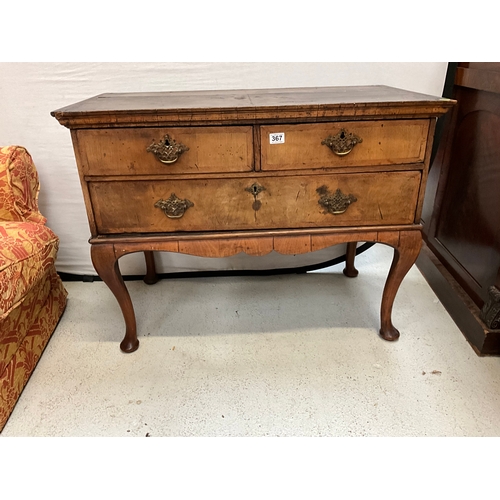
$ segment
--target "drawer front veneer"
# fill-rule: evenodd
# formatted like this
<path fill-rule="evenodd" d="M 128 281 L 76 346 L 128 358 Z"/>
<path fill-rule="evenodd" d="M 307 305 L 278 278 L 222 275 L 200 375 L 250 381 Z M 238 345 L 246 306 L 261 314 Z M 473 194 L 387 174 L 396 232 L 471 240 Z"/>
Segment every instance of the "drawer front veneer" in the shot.
<path fill-rule="evenodd" d="M 139 233 L 154 233 L 188 231 L 223 231 L 257 229 L 363 226 L 414 223 L 415 213 L 421 177 L 420 171 L 368 174 L 313 175 L 282 177 L 259 177 L 219 179 L 197 179 L 183 180 L 90 182 L 89 186 L 97 227 L 99 234 Z"/>
<path fill-rule="evenodd" d="M 148 175 L 215 173 L 252 171 L 253 167 L 253 141 L 252 126 L 234 126 L 232 127 L 197 127 L 114 129 L 85 129 L 76 131 L 78 147 L 82 163 L 81 167 L 84 174 L 95 176 L 118 175 Z M 168 133 L 169 142 L 184 146 L 184 150 L 177 155 L 177 159 L 170 163 L 164 163 L 152 152 L 147 150 L 154 144 L 159 144 Z"/>
<path fill-rule="evenodd" d="M 429 127 L 429 120 L 386 120 L 382 121 L 368 121 L 289 125 L 260 126 L 262 150 L 262 170 L 274 170 L 315 169 L 332 167 L 392 165 L 414 163 L 423 163 Z M 330 137 L 339 151 L 335 153 L 327 144 L 321 144 Z M 284 133 L 284 143 L 273 142 L 273 137 L 279 133 Z M 349 152 L 349 134 L 354 134 L 356 143 Z"/>

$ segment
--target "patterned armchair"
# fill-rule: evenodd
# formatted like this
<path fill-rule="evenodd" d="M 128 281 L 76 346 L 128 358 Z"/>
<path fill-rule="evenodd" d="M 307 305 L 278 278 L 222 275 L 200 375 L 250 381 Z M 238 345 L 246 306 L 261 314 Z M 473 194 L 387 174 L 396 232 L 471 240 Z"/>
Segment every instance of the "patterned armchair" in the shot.
<path fill-rule="evenodd" d="M 55 261 L 60 240 L 45 224 L 46 220 L 38 210 L 38 199 L 39 185 L 37 172 L 30 155 L 24 148 L 18 146 L 0 147 L 0 433 L 3 428 L 65 309 L 67 293 L 55 269 Z"/>

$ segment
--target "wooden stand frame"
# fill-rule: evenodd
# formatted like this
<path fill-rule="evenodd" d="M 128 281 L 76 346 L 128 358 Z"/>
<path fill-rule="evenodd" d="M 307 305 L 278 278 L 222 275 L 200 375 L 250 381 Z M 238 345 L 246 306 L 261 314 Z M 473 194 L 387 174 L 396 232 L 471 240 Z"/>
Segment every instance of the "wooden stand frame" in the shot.
<path fill-rule="evenodd" d="M 344 274 L 349 277 L 355 277 L 358 273 L 354 266 L 354 258 L 357 241 L 371 241 L 385 244 L 394 248 L 394 257 L 383 292 L 380 315 L 381 321 L 380 334 L 383 339 L 393 341 L 399 339 L 400 333 L 392 324 L 392 308 L 399 286 L 409 270 L 415 262 L 421 249 L 422 239 L 420 226 L 398 230 L 375 229 L 368 231 L 364 229 L 343 232 L 325 233 L 314 231 L 307 234 L 293 234 L 277 232 L 260 235 L 250 233 L 233 237 L 213 236 L 158 237 L 136 238 L 99 238 L 91 241 L 91 251 L 92 261 L 97 272 L 115 296 L 122 311 L 125 323 L 125 334 L 120 346 L 122 352 L 131 353 L 138 349 L 139 343 L 137 336 L 136 320 L 132 302 L 118 266 L 118 259 L 127 254 L 141 251 L 145 253 L 147 271 L 144 282 L 151 285 L 158 281 L 155 268 L 154 251 L 165 251 L 183 253 L 205 257 L 224 257 L 236 254 L 243 250 L 250 255 L 264 255 L 274 250 L 284 254 L 297 254 L 321 249 L 336 244 L 347 243 L 347 259 Z"/>

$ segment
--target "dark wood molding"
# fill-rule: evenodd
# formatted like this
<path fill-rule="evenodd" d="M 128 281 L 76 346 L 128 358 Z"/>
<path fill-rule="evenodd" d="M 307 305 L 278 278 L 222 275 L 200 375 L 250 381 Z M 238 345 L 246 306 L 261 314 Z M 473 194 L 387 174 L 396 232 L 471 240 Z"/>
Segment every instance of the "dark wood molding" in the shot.
<path fill-rule="evenodd" d="M 418 268 L 438 298 L 473 349 L 479 356 L 490 355 L 500 355 L 500 330 L 490 330 L 481 319 L 481 311 L 447 269 L 425 243 L 416 262 Z"/>
<path fill-rule="evenodd" d="M 482 69 L 475 69 L 462 67 L 458 67 L 456 73 L 455 84 L 464 87 L 489 92 L 500 93 L 500 71 L 494 71 Z"/>

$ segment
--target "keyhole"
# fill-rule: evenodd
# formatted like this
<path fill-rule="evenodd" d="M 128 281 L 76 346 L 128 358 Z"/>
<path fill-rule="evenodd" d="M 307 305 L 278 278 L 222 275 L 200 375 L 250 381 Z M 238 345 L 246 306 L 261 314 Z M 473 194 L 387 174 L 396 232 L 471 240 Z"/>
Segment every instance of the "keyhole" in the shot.
<path fill-rule="evenodd" d="M 345 132 L 343 131 L 341 131 L 340 138 L 343 139 L 345 138 Z"/>
<path fill-rule="evenodd" d="M 265 191 L 265 188 L 261 186 L 256 183 L 253 184 L 253 185 L 247 188 L 244 190 L 250 193 L 255 197 L 260 193 L 263 191 Z"/>

